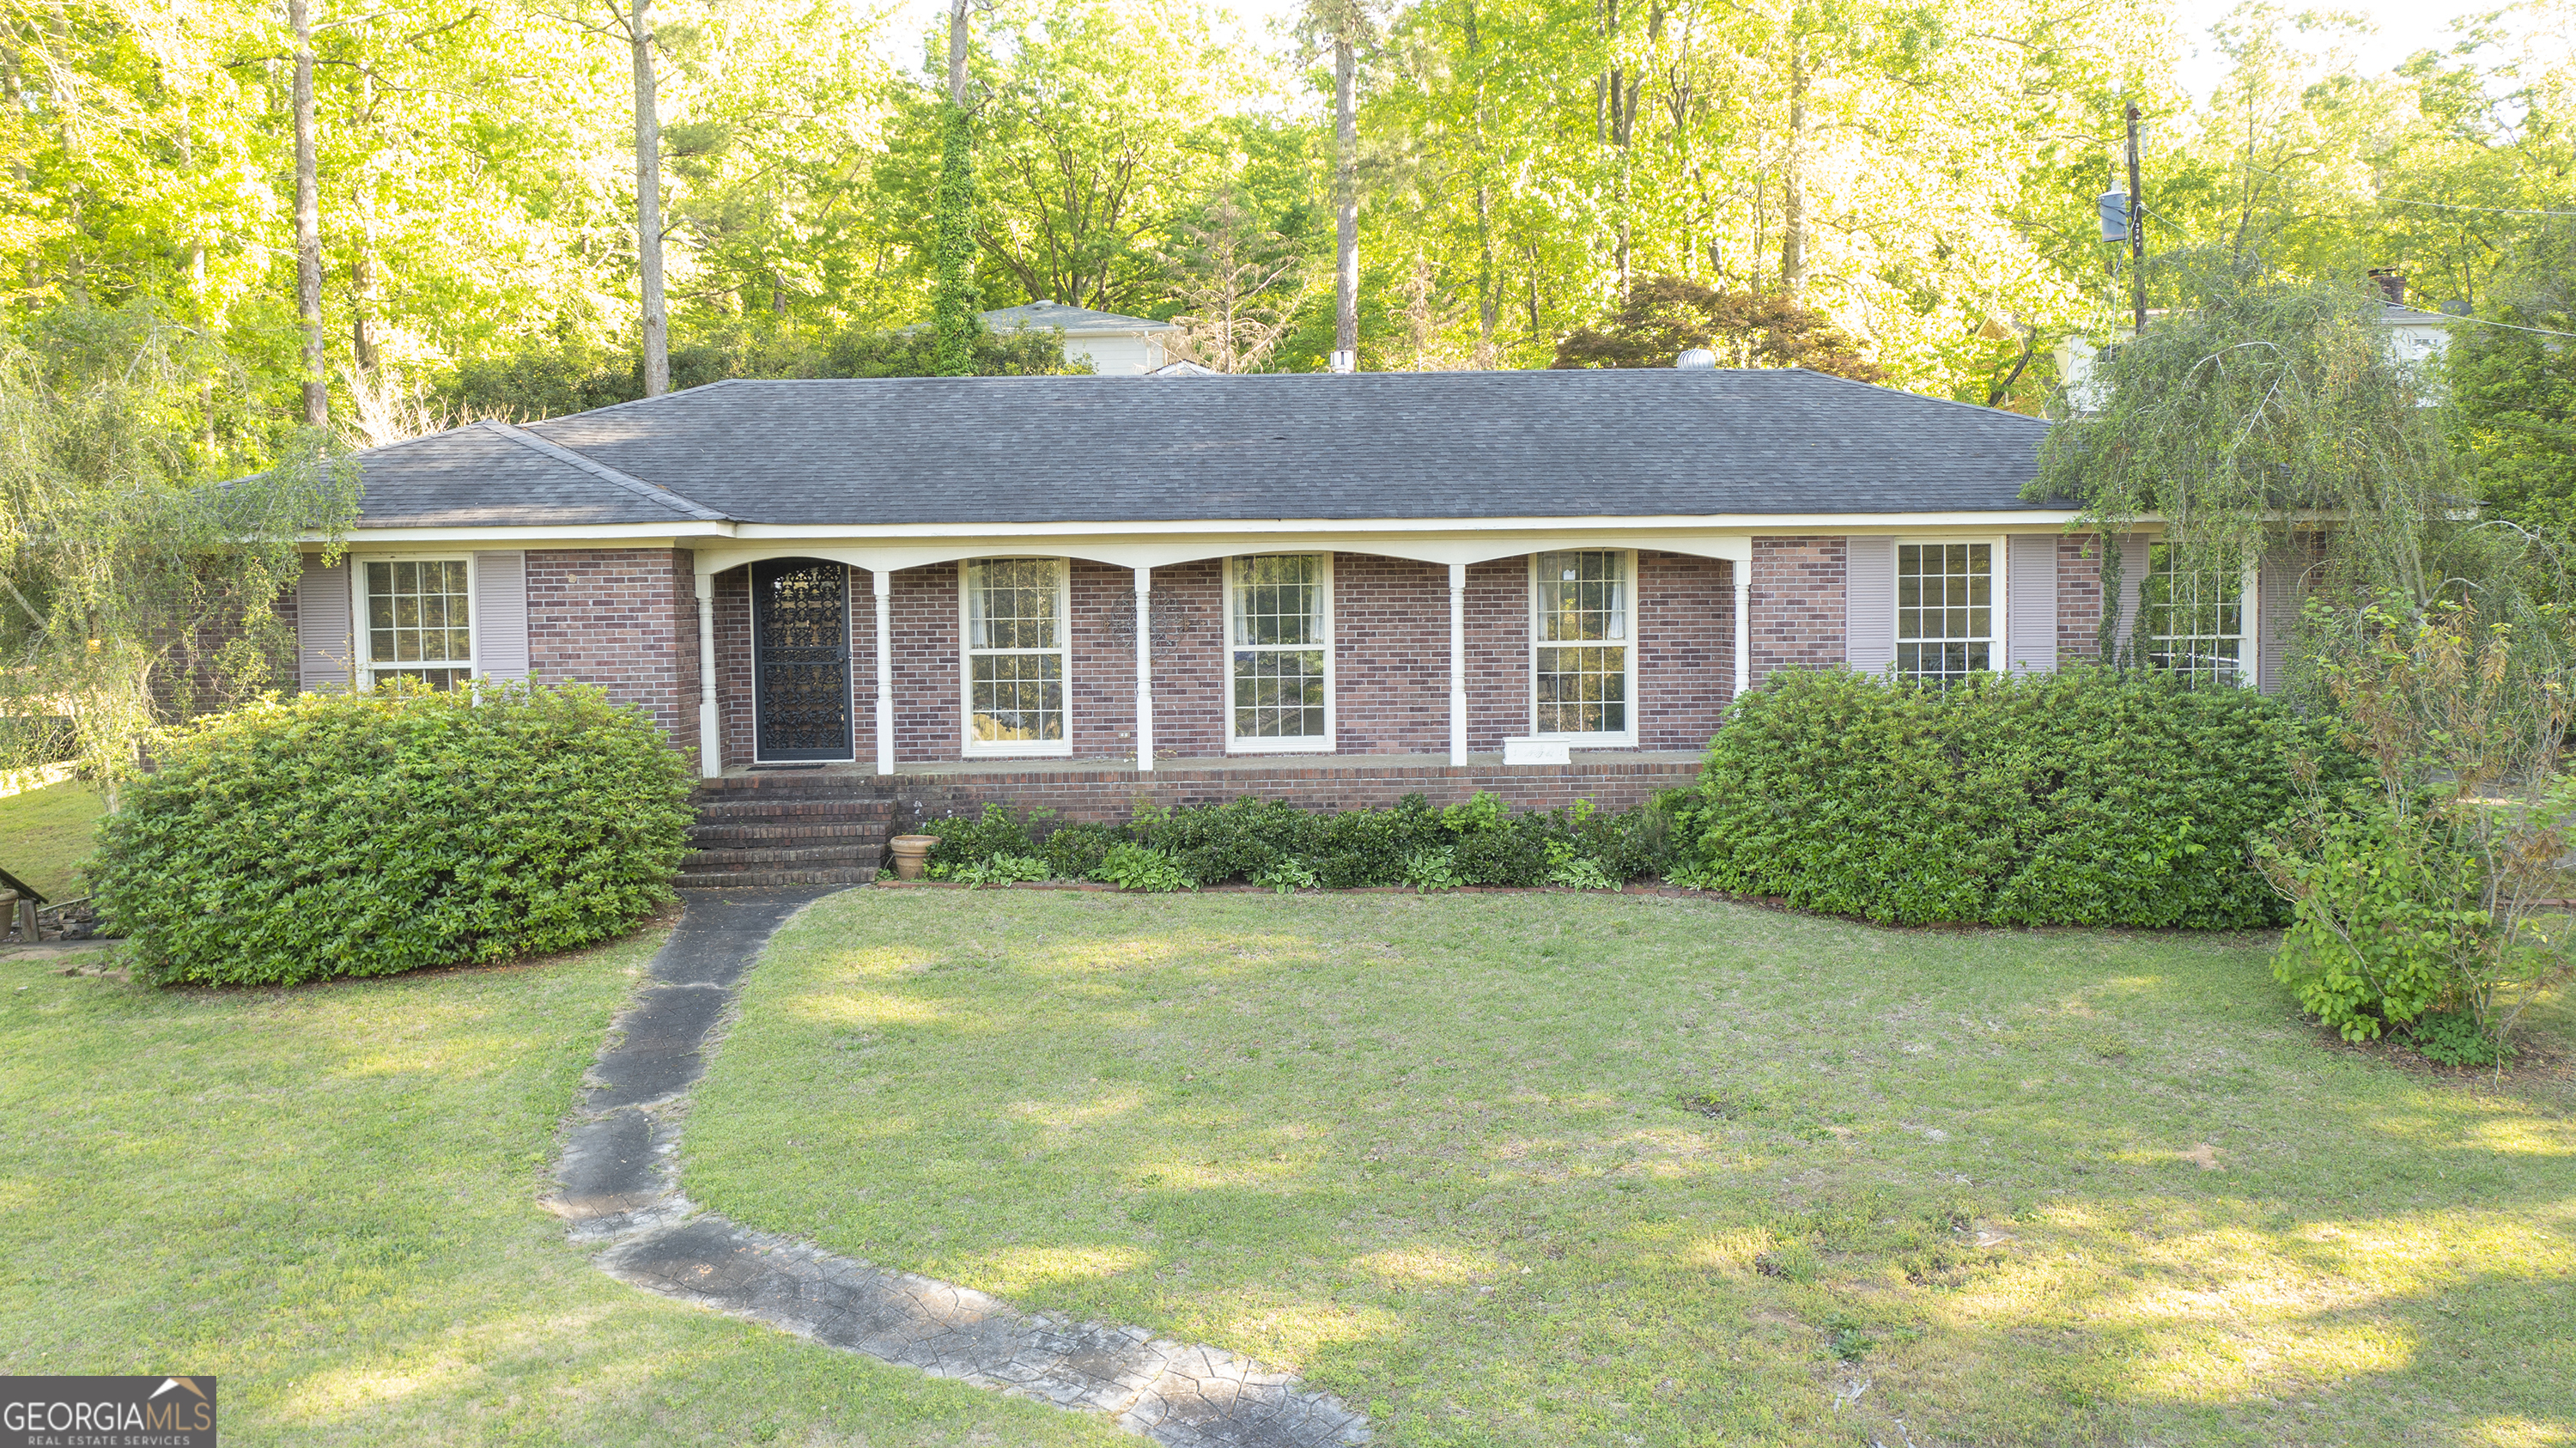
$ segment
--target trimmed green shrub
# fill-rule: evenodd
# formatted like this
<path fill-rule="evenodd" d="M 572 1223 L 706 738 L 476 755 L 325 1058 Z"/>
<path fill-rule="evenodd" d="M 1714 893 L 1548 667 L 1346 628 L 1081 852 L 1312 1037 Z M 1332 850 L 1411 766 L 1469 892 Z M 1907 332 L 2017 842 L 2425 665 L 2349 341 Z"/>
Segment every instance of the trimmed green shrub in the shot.
<path fill-rule="evenodd" d="M 1974 676 L 1941 690 L 1838 671 L 1781 673 L 1734 705 L 1710 749 L 1678 882 L 1779 898 L 1801 908 L 1884 921 L 2235 927 L 2281 922 L 2288 908 L 2250 864 L 2248 841 L 2294 805 L 2296 760 L 2313 759 L 2326 782 L 2356 776 L 2359 764 L 2280 700 L 2235 687 L 2194 687 L 2164 675 L 2074 666 L 2053 674 Z"/>
<path fill-rule="evenodd" d="M 254 705 L 163 732 L 153 745 L 155 771 L 128 784 L 104 827 L 93 879 L 101 913 L 131 941 L 138 972 L 161 984 L 280 984 L 340 976 L 368 976 L 575 948 L 613 936 L 672 897 L 671 880 L 685 849 L 694 773 L 645 717 L 590 688 L 510 686 L 455 693 L 312 694 Z"/>

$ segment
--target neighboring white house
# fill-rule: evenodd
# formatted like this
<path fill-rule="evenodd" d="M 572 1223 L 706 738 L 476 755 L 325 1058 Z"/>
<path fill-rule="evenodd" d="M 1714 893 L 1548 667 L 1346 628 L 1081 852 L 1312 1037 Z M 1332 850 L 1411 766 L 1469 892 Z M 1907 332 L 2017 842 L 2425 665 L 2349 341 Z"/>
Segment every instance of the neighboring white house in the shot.
<path fill-rule="evenodd" d="M 1181 329 L 1173 323 L 1104 312 L 1043 299 L 1018 306 L 979 313 L 985 328 L 999 334 L 1046 328 L 1061 331 L 1066 360 L 1088 360 L 1099 375 L 1142 375 L 1162 368 L 1169 359 L 1167 345 L 1178 338 Z"/>
<path fill-rule="evenodd" d="M 2428 366 L 2446 353 L 2452 329 L 2462 318 L 2447 311 L 2429 311 L 2392 299 L 2402 291 L 2402 277 L 2374 272 L 2373 276 L 2393 297 L 2380 307 L 2380 322 L 2389 330 L 2392 352 L 2401 365 Z M 2098 410 L 2104 401 L 2103 384 L 2094 376 L 2101 347 L 2088 337 L 2068 337 L 2053 348 L 2059 376 L 2071 408 L 2078 413 Z M 2149 312 L 2150 320 L 2163 314 L 2161 310 Z M 2437 400 L 2427 393 L 2426 402 Z"/>

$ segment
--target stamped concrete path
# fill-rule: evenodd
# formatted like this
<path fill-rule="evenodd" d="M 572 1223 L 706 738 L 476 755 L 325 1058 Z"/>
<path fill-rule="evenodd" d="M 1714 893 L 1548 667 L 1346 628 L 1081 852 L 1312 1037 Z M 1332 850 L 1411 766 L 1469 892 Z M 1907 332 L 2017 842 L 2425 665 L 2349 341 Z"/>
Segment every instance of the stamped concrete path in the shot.
<path fill-rule="evenodd" d="M 1142 1329 L 1080 1323 L 1019 1311 L 982 1292 L 833 1255 L 806 1241 L 744 1229 L 690 1203 L 680 1191 L 675 1154 L 686 1093 L 702 1073 L 709 1033 L 726 1013 L 740 979 L 777 926 L 829 889 L 684 890 L 685 914 L 628 1007 L 617 1018 L 568 1128 L 549 1208 L 569 1220 L 572 1241 L 597 1248 L 602 1269 L 622 1281 L 861 1354 L 1077 1411 L 1095 1412 L 1170 1448 L 1317 1448 L 1368 1443 L 1366 1420 L 1331 1397 L 1227 1352 L 1157 1339 Z"/>

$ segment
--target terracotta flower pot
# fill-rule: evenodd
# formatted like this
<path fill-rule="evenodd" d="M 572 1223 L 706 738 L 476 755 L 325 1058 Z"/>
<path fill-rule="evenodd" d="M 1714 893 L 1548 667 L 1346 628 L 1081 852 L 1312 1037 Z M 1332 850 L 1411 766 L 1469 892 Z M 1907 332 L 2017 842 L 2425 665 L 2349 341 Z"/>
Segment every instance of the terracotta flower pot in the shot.
<path fill-rule="evenodd" d="M 939 842 L 939 837 L 914 834 L 894 836 L 889 842 L 898 879 L 905 881 L 916 881 L 924 876 L 928 854 Z"/>

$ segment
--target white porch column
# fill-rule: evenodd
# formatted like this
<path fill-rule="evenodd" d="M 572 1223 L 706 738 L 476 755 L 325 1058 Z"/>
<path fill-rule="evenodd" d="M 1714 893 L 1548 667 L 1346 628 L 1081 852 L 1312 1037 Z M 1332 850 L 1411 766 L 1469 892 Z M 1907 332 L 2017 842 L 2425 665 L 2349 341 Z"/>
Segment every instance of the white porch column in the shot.
<path fill-rule="evenodd" d="M 717 700 L 716 649 L 712 625 L 712 575 L 701 562 L 694 575 L 698 622 L 701 695 L 699 706 L 699 728 L 702 777 L 715 778 L 722 774 L 722 745 Z"/>
<path fill-rule="evenodd" d="M 1468 741 L 1467 671 L 1465 652 L 1464 602 L 1466 593 L 1467 565 L 1453 563 L 1449 565 L 1450 636 L 1451 675 L 1449 708 L 1450 762 L 1452 767 L 1462 767 L 1467 763 Z"/>
<path fill-rule="evenodd" d="M 1151 636 L 1150 631 L 1151 567 L 1140 566 L 1133 569 L 1134 587 L 1136 703 L 1135 734 L 1138 772 L 1150 772 L 1154 767 L 1154 749 Z"/>
<path fill-rule="evenodd" d="M 875 771 L 879 776 L 895 773 L 894 716 L 890 624 L 891 570 L 883 566 L 871 570 L 875 611 L 875 659 L 876 691 L 875 704 L 876 764 Z"/>
<path fill-rule="evenodd" d="M 1730 568 L 1733 573 L 1735 650 L 1734 697 L 1740 697 L 1749 691 L 1751 675 L 1749 651 L 1749 561 L 1730 560 Z"/>

